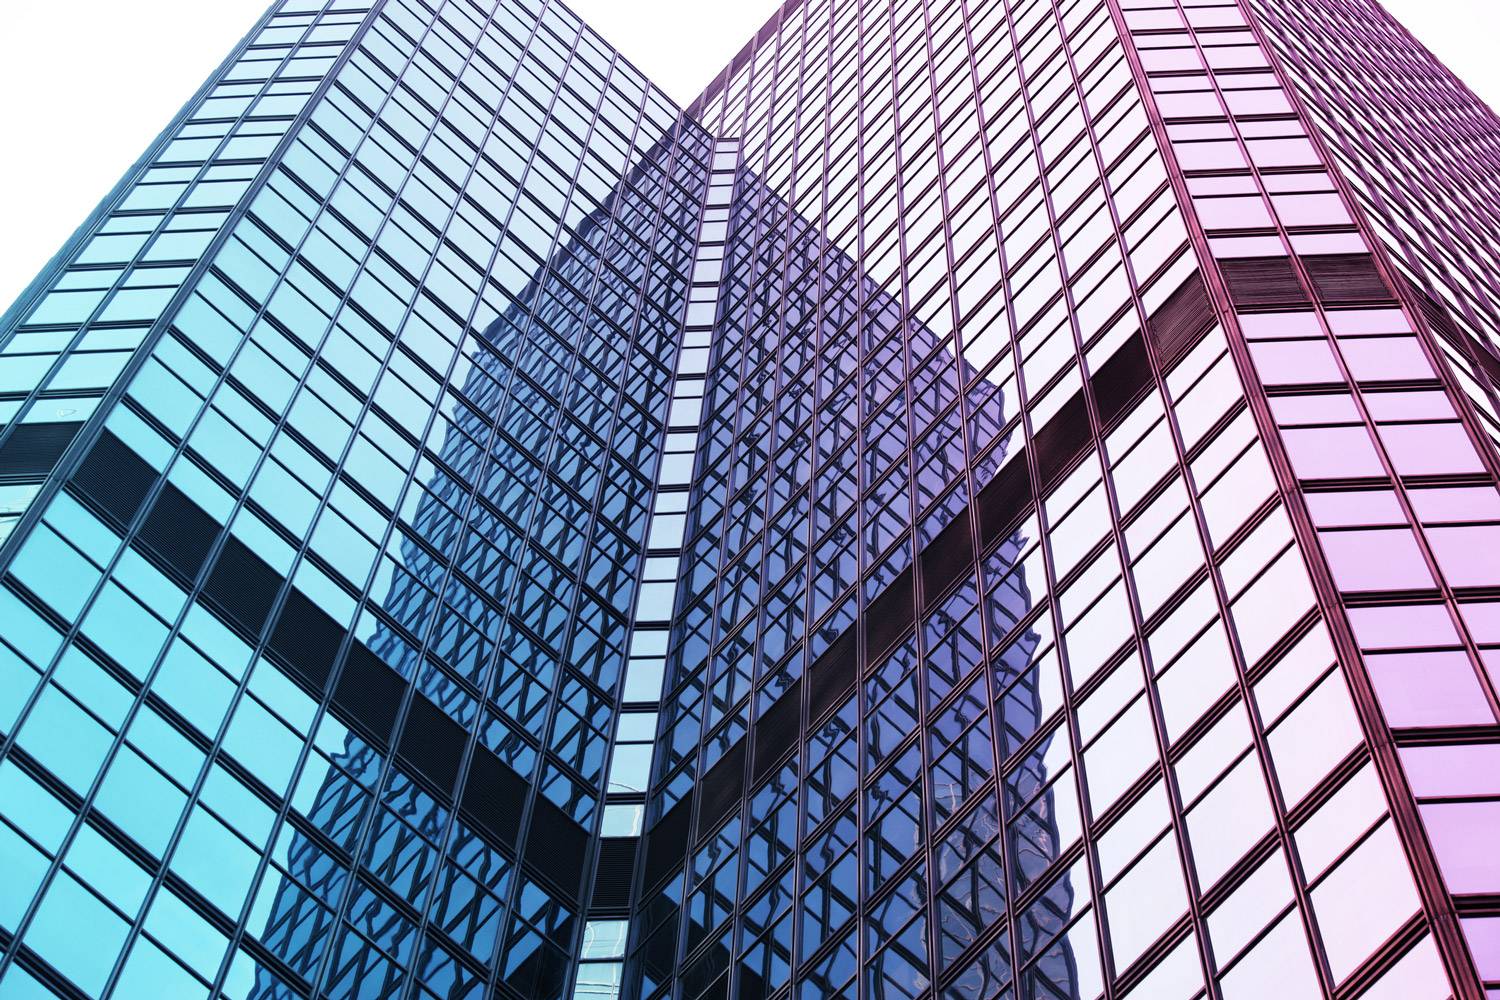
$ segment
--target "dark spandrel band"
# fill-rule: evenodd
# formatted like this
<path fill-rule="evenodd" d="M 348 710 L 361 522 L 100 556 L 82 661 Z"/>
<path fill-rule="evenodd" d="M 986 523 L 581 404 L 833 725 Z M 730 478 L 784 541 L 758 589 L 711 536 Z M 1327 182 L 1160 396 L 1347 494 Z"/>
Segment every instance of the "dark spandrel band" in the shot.
<path fill-rule="evenodd" d="M 561 5 L 522 0 L 279 0 L 0 324 L 0 996 L 609 1000 L 850 997 L 1166 1000 L 1273 995 L 1370 1000 L 1480 1000 L 1499 989 L 1498 771 L 1500 292 L 1485 241 L 1497 219 L 1495 119 L 1371 0 L 787 0 L 684 115 Z"/>
<path fill-rule="evenodd" d="M 319 699 L 327 694 L 340 649 L 348 648 L 329 699 L 329 708 L 381 752 L 392 749 L 439 800 L 451 805 L 475 803 L 475 826 L 492 837 L 496 845 L 512 851 L 516 848 L 515 821 L 496 815 L 494 808 L 516 798 L 524 782 L 483 746 L 475 746 L 467 780 L 460 788 L 456 783 L 469 738 L 462 728 L 425 696 L 413 695 L 398 738 L 395 727 L 409 683 L 362 642 L 348 636 L 323 609 L 295 588 L 286 588 L 284 579 L 235 538 L 229 538 L 209 572 L 204 592 L 215 610 L 236 626 L 253 634 L 263 631 L 272 603 L 285 588 L 286 596 L 267 641 L 272 661 Z M 204 551 L 220 529 L 206 513 L 169 485 L 156 499 L 152 513 L 169 504 L 177 533 L 163 533 L 171 544 L 157 546 L 149 533 L 153 517 L 148 517 L 134 543 L 163 561 L 185 580 L 194 580 L 202 568 Z M 136 513 L 117 492 L 95 494 L 100 482 L 144 483 L 152 479 L 151 467 L 110 434 L 87 457 L 70 487 L 122 525 L 132 523 Z M 588 837 L 582 827 L 554 807 L 545 814 L 549 835 L 545 843 L 570 845 L 573 855 L 581 853 Z M 579 899 L 578 873 L 557 865 L 547 851 L 541 852 L 549 883 L 570 899 Z"/>

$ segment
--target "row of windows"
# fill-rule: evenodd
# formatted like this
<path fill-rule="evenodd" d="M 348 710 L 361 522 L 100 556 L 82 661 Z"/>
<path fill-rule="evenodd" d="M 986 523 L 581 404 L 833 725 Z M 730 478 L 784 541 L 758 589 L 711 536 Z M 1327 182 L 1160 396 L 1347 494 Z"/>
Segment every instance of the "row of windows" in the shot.
<path fill-rule="evenodd" d="M 1404 872 L 1399 843 L 1375 782 L 1374 809 L 1328 833 L 1331 816 L 1306 803 L 1321 803 L 1337 789 L 1367 788 L 1372 784 L 1368 764 L 1346 785 L 1366 753 L 1352 701 L 1313 613 L 1317 603 L 1287 514 L 1274 502 L 1275 486 L 1225 333 L 1202 334 L 1165 386 L 1174 411 L 1165 415 L 1159 401 L 1130 410 L 1106 443 L 1109 478 L 1093 459 L 1047 494 L 1037 524 L 1028 523 L 1008 549 L 996 553 L 992 635 L 979 648 L 993 648 L 991 662 L 1037 665 L 996 680 L 1012 694 L 997 709 L 995 729 L 1025 723 L 1001 759 L 1017 775 L 1046 757 L 1033 791 L 1000 808 L 1018 838 L 1026 832 L 1025 802 L 1043 783 L 1051 790 L 1035 800 L 1047 823 L 1069 813 L 1066 796 L 1089 801 L 1069 838 L 1050 831 L 1041 848 L 1023 848 L 1019 838 L 995 849 L 1017 859 L 1014 907 L 1021 924 L 981 920 L 964 940 L 983 942 L 964 982 L 996 984 L 1031 962 L 1027 975 L 1044 977 L 1072 962 L 1078 989 L 1090 996 L 1116 976 L 1123 976 L 1112 995 L 1190 996 L 1201 989 L 1198 936 L 1210 937 L 1226 991 L 1251 996 L 1290 967 L 1315 989 L 1329 989 L 1328 976 L 1343 979 L 1384 941 L 1387 932 L 1419 911 L 1410 880 L 1375 883 L 1369 873 L 1394 862 Z M 807 274 L 808 292 L 788 298 L 796 279 L 775 288 L 776 298 L 753 296 L 726 309 L 724 351 L 747 374 L 737 382 L 721 381 L 722 406 L 739 419 L 709 424 L 712 446 L 704 484 L 716 490 L 699 501 L 700 543 L 709 546 L 694 587 L 717 585 L 717 624 L 708 623 L 681 664 L 680 694 L 670 699 L 680 720 L 672 739 L 672 762 L 684 761 L 687 777 L 664 775 L 664 804 L 690 808 L 695 770 L 701 799 L 717 789 L 715 763 L 734 760 L 730 750 L 743 739 L 754 757 L 769 720 L 752 728 L 745 707 L 754 672 L 768 679 L 761 710 L 777 703 L 774 691 L 799 692 L 798 676 L 815 684 L 820 669 L 827 669 L 817 652 L 856 619 L 840 608 L 843 589 L 859 579 L 855 538 L 870 548 L 863 583 L 868 601 L 892 585 L 879 556 L 899 553 L 892 571 L 912 564 L 941 533 L 895 541 L 903 526 L 912 522 L 909 496 L 898 473 L 893 505 L 872 507 L 870 519 L 840 522 L 828 501 L 838 490 L 815 489 L 810 505 L 797 484 L 842 465 L 851 471 L 869 457 L 869 471 L 851 483 L 851 497 L 879 495 L 890 459 L 879 459 L 880 435 L 841 457 L 819 422 L 847 419 L 851 433 L 862 418 L 897 445 L 892 456 L 898 464 L 926 420 L 881 424 L 885 412 L 900 413 L 907 408 L 903 399 L 892 412 L 876 394 L 866 409 L 853 393 L 846 401 L 835 374 L 839 359 L 859 357 L 860 344 L 838 333 L 839 266 L 827 249 L 814 267 L 776 261 L 782 273 Z M 683 946 L 687 963 L 680 976 L 692 994 L 715 981 L 735 956 L 745 956 L 736 976 L 776 974 L 774 983 L 806 970 L 813 990 L 844 990 L 844 978 L 865 967 L 865 990 L 916 992 L 939 975 L 938 956 L 927 954 L 925 916 L 896 928 L 873 928 L 865 944 L 843 944 L 842 922 L 860 906 L 863 928 L 903 895 L 887 888 L 850 889 L 850 879 L 824 876 L 826 861 L 842 851 L 819 839 L 839 830 L 839 807 L 805 794 L 803 851 L 820 859 L 815 869 L 787 871 L 778 887 L 759 898 L 730 864 L 718 878 L 703 875 L 709 860 L 693 860 L 685 891 L 669 880 L 658 905 L 647 903 L 668 922 L 639 947 L 649 983 L 665 984 Z M 826 155 L 837 170 L 845 147 L 862 149 L 871 164 L 884 164 L 887 140 L 853 134 L 850 114 L 824 115 L 822 86 L 794 88 L 814 77 L 791 68 L 808 65 L 841 67 L 856 62 L 839 49 L 866 37 L 873 62 L 887 58 L 886 12 L 860 13 L 855 5 L 811 5 L 783 18 L 779 44 L 766 40 L 703 114 L 726 131 L 744 134 L 752 165 L 770 148 L 764 180 L 773 191 L 795 191 L 794 205 L 810 218 L 837 218 L 848 209 L 867 219 L 855 192 L 819 175 Z M 1008 429 L 1042 451 L 1038 437 L 1080 385 L 1061 377 L 1031 360 L 1052 353 L 1064 366 L 1088 344 L 1093 324 L 1073 332 L 1065 303 L 1058 306 L 1064 321 L 1031 328 L 1052 335 L 1036 346 L 1018 340 L 1021 372 L 1005 381 L 1005 397 L 1032 400 L 1031 409 L 1019 408 Z M 1139 235 L 1129 239 L 1133 251 L 1121 278 L 1128 296 L 1133 276 L 1143 283 L 1159 271 L 1158 287 L 1146 292 L 1147 316 L 1190 279 L 1196 262 L 1181 255 L 1188 232 L 1171 210 L 1173 196 L 1161 194 L 1163 212 L 1116 212 L 1111 228 L 1140 219 L 1140 233 L 1154 235 L 1159 247 L 1150 249 Z M 1284 221 L 1307 229 L 1296 249 L 1304 253 L 1358 252 L 1367 248 L 1336 230 L 1349 224 L 1325 176 L 1288 177 L 1274 204 Z M 1242 136 L 1255 145 L 1258 165 L 1281 170 L 1311 161 L 1305 158 L 1304 132 L 1292 121 L 1247 126 L 1243 132 L 1184 126 L 1167 137 L 1176 143 L 1181 167 L 1214 170 L 1249 162 L 1187 161 L 1190 156 L 1218 156 L 1214 142 Z M 1015 226 L 1025 213 L 1005 217 L 1003 248 L 1011 261 L 1004 296 L 1026 291 L 1029 265 L 1041 259 L 1043 301 L 1060 285 L 1040 254 L 1029 249 L 1056 224 L 1055 204 L 1036 192 L 1037 236 L 1028 237 Z M 952 812 L 974 786 L 961 770 L 941 780 L 942 795 L 918 782 L 909 791 L 917 805 L 906 811 L 917 832 L 893 838 L 899 846 L 941 836 Z M 1288 110 L 1262 72 L 1218 77 L 1236 114 L 1267 114 Z M 1250 229 L 1271 224 L 1270 216 L 1243 216 L 1230 182 L 1199 181 L 1202 216 L 1218 211 L 1225 221 L 1215 228 Z M 917 727 L 923 715 L 912 709 L 896 710 L 902 699 L 873 702 L 842 731 L 864 730 L 868 725 L 899 738 Z M 869 352 L 865 385 L 898 388 L 928 346 L 917 341 L 908 361 L 905 349 Z M 1430 939 L 1389 967 L 1388 988 L 1413 987 L 1442 977 Z M 1000 940 L 999 957 L 986 951 L 1004 927 L 1032 928 L 1023 915 L 1039 912 L 1031 905 L 1077 899 L 1061 906 L 1080 922 L 1029 932 L 1036 941 Z M 1266 64 L 1242 28 L 1218 33 L 1211 46 L 1214 66 L 1242 70 Z M 1143 26 L 1167 29 L 1189 23 L 1206 28 L 1244 25 L 1243 14 L 1233 4 L 1195 4 L 1172 10 L 1176 20 Z M 1022 41 L 1021 73 L 1046 66 L 1036 20 L 1050 5 L 1016 5 L 1014 36 Z M 854 777 L 877 782 L 886 772 L 851 755 L 843 778 L 818 779 L 820 762 L 793 761 L 803 787 L 844 789 Z M 890 111 L 883 105 L 891 84 L 872 66 L 861 75 L 874 87 L 832 85 L 836 95 L 872 95 L 864 120 L 873 135 Z M 952 7 L 923 17 L 919 8 L 897 22 L 917 38 L 931 24 L 933 62 L 941 66 Z M 1133 827 L 1126 819 L 1137 807 L 1160 819 L 1142 822 L 1132 846 L 1109 868 L 1104 845 L 1071 847 L 1084 833 L 1114 835 L 1109 850 Z M 1034 115 L 1018 107 L 1022 130 L 1048 131 L 1053 97 L 1026 84 L 1008 84 L 1041 109 Z M 1368 883 L 1359 899 L 1382 916 L 1379 932 L 1353 932 L 1346 928 L 1351 885 Z M 809 540 L 843 537 L 847 559 L 831 554 L 810 576 L 802 563 Z M 1160 93 L 1178 102 L 1173 116 L 1184 117 L 1195 110 L 1185 95 L 1207 88 L 1181 77 L 1161 77 Z M 1315 811 L 1323 827 L 1321 855 L 1285 832 Z M 852 253 L 869 254 L 879 230 L 859 228 L 835 238 Z M 1130 337 L 1125 326 L 1114 342 L 1107 337 L 1087 357 L 1094 372 Z M 779 664 L 783 628 L 795 639 L 806 632 L 811 650 Z M 723 857 L 746 834 L 730 828 L 696 858 Z M 919 754 L 920 769 L 936 776 L 951 735 Z M 935 684 L 941 658 L 908 667 L 907 683 Z M 930 227 L 912 235 L 925 257 L 954 230 Z M 1224 237 L 1216 254 L 1249 257 L 1249 237 Z M 1139 884 L 1162 887 L 1157 905 L 1132 911 Z M 916 506 L 923 508 L 943 489 L 928 482 L 909 484 Z M 1067 5 L 1065 31 L 1086 23 L 1095 5 Z M 873 830 L 863 839 L 867 856 L 893 851 L 890 839 Z M 932 258 L 940 268 L 966 256 L 971 237 Z M 1166 759 L 1176 773 L 1149 794 L 1153 762 Z M 898 92 L 903 121 L 926 121 L 927 114 L 904 115 L 920 103 L 915 92 Z M 740 223 L 776 233 L 780 224 L 773 209 Z M 810 902 L 793 915 L 778 900 L 843 896 L 836 904 Z M 798 458 L 804 440 L 828 441 L 805 470 Z M 909 130 L 891 148 L 912 150 L 935 141 Z M 913 187 L 902 218 L 919 215 L 924 180 Z M 767 358 L 783 358 L 777 380 L 757 384 Z M 1323 926 L 1324 942 L 1309 958 L 1307 939 L 1314 919 Z M 756 331 L 756 350 L 739 351 L 736 326 Z M 805 341 L 830 361 L 805 373 Z M 798 395 L 819 382 L 818 407 L 799 408 Z M 1262 346 L 1266 364 L 1278 364 L 1290 348 Z M 910 895 L 902 922 L 926 904 L 925 894 Z M 820 329 L 802 322 L 804 298 L 817 312 Z M 1242 822 L 1226 822 L 1226 802 L 1243 805 Z M 784 254 L 820 252 L 786 237 Z M 1109 917 L 1101 953 L 1093 913 Z M 814 607 L 821 625 L 801 626 L 803 607 Z M 883 542 L 880 510 L 894 513 L 893 528 Z M 1372 366 L 1390 344 L 1364 344 Z M 1031 313 L 1014 300 L 1015 325 L 1024 328 Z M 1066 260 L 1069 270 L 1091 261 L 1092 250 Z M 801 580 L 824 595 L 805 605 Z M 897 42 L 898 60 L 925 47 Z M 981 368 L 991 363 L 995 353 L 964 357 Z M 990 29 L 964 24 L 969 38 L 987 37 Z M 750 611 L 765 608 L 765 619 L 738 625 Z M 970 764 L 980 784 L 994 765 Z M 1032 448 L 1014 451 L 1012 462 L 1031 462 Z M 906 301 L 925 305 L 928 291 L 908 292 Z M 765 308 L 760 326 L 738 315 Z M 960 209 L 945 220 L 954 229 L 968 214 Z M 1145 635 L 1140 654 L 1132 653 L 1131 634 Z M 828 511 L 810 532 L 809 510 Z M 1173 39 L 1158 35 L 1148 44 L 1156 52 Z M 1234 933 L 1220 927 L 1231 915 L 1242 921 Z M 1241 694 L 1253 687 L 1256 702 L 1247 710 Z M 758 799 L 752 817 L 777 807 Z M 953 494 L 956 510 L 967 518 L 961 491 Z M 947 86 L 947 74 L 933 69 L 934 85 Z M 1191 479 L 1173 474 L 1185 458 Z M 841 567 L 836 586 L 826 576 L 830 567 Z M 740 433 L 717 442 L 718 427 Z M 1182 764 L 1203 762 L 1190 779 Z M 946 152 L 952 145 L 941 132 L 935 143 Z M 956 456 L 960 469 L 966 460 L 961 437 Z M 732 267 L 727 278 L 732 296 L 738 280 Z M 747 874 L 762 863 L 744 855 Z M 1191 873 L 1184 879 L 1176 870 L 1180 858 Z M 720 924 L 738 906 L 740 915 L 730 924 Z M 800 937 L 809 927 L 821 927 L 812 939 Z M 805 433 L 796 414 L 810 413 Z M 885 807 L 863 806 L 867 818 Z M 780 116 L 773 130 L 762 115 Z M 1246 905 L 1240 918 L 1229 901 Z M 935 472 L 931 457 L 919 467 Z M 1175 898 L 1166 887 L 1184 885 Z M 787 99 L 794 93 L 806 95 L 800 102 Z"/>
<path fill-rule="evenodd" d="M 1328 484 L 1306 498 L 1327 574 L 1348 605 L 1355 640 L 1367 651 L 1354 682 L 1373 684 L 1384 718 L 1354 720 L 1345 708 L 1346 741 L 1385 725 L 1450 724 L 1435 703 L 1449 704 L 1448 713 L 1492 726 L 1494 694 L 1485 690 L 1482 656 L 1474 646 L 1442 657 L 1383 652 L 1390 645 L 1439 644 L 1419 623 L 1430 610 L 1388 605 L 1395 595 L 1489 585 L 1492 572 L 1472 565 L 1456 548 L 1459 538 L 1478 543 L 1493 529 L 1483 525 L 1412 529 L 1417 509 L 1445 508 L 1439 520 L 1486 521 L 1492 486 L 1453 493 L 1413 490 L 1420 483 L 1485 476 L 1486 471 L 1407 317 L 1397 308 L 1241 315 L 1238 319 L 1259 384 L 1271 395 L 1268 402 L 1293 473 L 1307 485 Z M 1373 274 L 1357 290 L 1320 285 L 1321 259 L 1312 255 L 1330 247 L 1329 239 L 1310 244 L 1285 235 L 1289 228 L 1347 226 L 1351 217 L 1327 177 L 1314 172 L 1326 165 L 1297 122 L 1269 130 L 1263 122 L 1237 122 L 1222 141 L 1196 130 L 1193 145 L 1222 148 L 1183 157 L 1183 143 L 1173 143 L 1185 169 L 1257 170 L 1242 179 L 1215 179 L 1218 192 L 1239 185 L 1226 215 L 1213 210 L 1202 224 L 1270 230 L 1256 249 L 1324 301 L 1336 296 L 1394 299 L 1385 279 Z M 1324 944 L 1336 980 L 1384 933 L 1394 932 L 1414 893 L 1405 879 L 1366 895 L 1366 904 L 1379 914 L 1363 947 L 1350 947 L 1325 929 Z M 1484 819 L 1484 805 L 1450 811 L 1427 832 L 1452 891 L 1470 891 L 1487 878 L 1472 868 L 1455 878 L 1473 826 Z M 1371 816 L 1381 804 L 1376 781 L 1361 793 L 1353 780 L 1336 794 L 1346 801 L 1365 796 Z M 1481 609 L 1460 604 L 1453 610 L 1475 638 L 1483 632 Z M 1292 285 L 1272 294 L 1264 283 L 1257 294 L 1269 301 L 1306 295 Z M 1243 306 L 1250 289 L 1237 289 L 1229 262 L 1220 261 L 1232 295 Z M 1387 487 L 1362 493 L 1337 489 L 1362 480 Z M 1332 245 L 1335 250 L 1368 251 L 1361 240 Z M 1299 837 L 1298 850 L 1311 878 L 1316 869 Z M 1221 72 L 1207 76 L 1222 94 L 1229 78 Z M 1284 265 L 1285 240 L 1300 254 Z M 1435 994 L 1445 990 L 1440 981 L 1420 988 Z M 1449 628 L 1443 638 L 1450 645 L 1462 639 Z M 1402 841 L 1389 835 L 1391 852 Z"/>
<path fill-rule="evenodd" d="M 674 299 L 681 302 L 709 143 L 693 128 L 673 132 L 676 114 L 557 7 L 533 20 L 515 3 L 498 19 L 456 0 L 434 9 L 415 2 L 385 4 L 258 193 L 243 187 L 232 198 L 250 205 L 106 419 L 113 434 L 149 466 L 154 501 L 135 505 L 132 546 L 60 493 L 18 548 L 11 579 L 79 638 L 61 660 L 22 627 L 37 611 L 9 615 L 5 728 L 19 734 L 7 774 L 19 767 L 64 795 L 62 835 L 54 839 L 7 812 L 6 854 L 26 876 L 3 923 L 22 942 L 7 956 L 6 989 L 60 976 L 88 994 L 192 995 L 216 985 L 232 996 L 381 992 L 420 981 L 422 995 L 455 995 L 486 987 L 541 996 L 565 979 L 578 890 L 521 837 L 518 864 L 426 790 L 434 763 L 412 767 L 418 712 L 445 711 L 535 791 L 501 807 L 582 839 L 597 821 L 612 703 L 626 655 L 622 640 L 666 409 L 655 390 L 675 365 Z M 276 576 L 274 603 L 308 602 L 411 685 L 388 710 L 412 715 L 389 758 L 338 721 L 340 710 L 306 696 L 280 658 L 255 656 L 255 637 L 226 627 L 189 597 L 237 545 Z M 499 43 L 502 21 L 536 43 L 519 60 L 501 131 L 464 125 L 501 115 L 492 69 L 465 70 L 482 36 Z M 146 534 L 169 498 L 188 505 L 174 565 L 203 566 L 195 582 L 141 555 L 164 540 Z M 116 889 L 89 858 L 91 829 L 129 854 L 146 890 Z M 56 930 L 63 914 L 92 916 L 99 930 L 86 954 Z M 438 770 L 466 768 L 462 737 Z M 193 261 L 206 247 L 178 243 L 170 260 Z M 521 92 L 538 120 L 522 128 Z M 194 119 L 214 128 L 228 106 Z"/>

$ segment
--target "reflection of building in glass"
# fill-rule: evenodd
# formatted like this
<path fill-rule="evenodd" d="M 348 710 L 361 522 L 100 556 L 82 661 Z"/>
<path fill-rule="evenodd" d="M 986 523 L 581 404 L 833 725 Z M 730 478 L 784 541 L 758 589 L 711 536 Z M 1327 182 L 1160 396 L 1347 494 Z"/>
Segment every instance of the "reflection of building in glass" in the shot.
<path fill-rule="evenodd" d="M 1497 410 L 1496 118 L 1365 0 L 791 0 L 684 112 L 552 0 L 280 0 L 0 324 L 0 997 L 926 998 L 1000 1000 L 1481 1000 L 1500 991 L 1500 788 Z"/>
<path fill-rule="evenodd" d="M 650 505 L 649 485 L 635 470 L 651 467 L 660 446 L 664 394 L 650 389 L 637 398 L 644 410 L 622 401 L 619 385 L 630 339 L 648 358 L 673 349 L 641 316 L 647 259 L 671 264 L 702 192 L 703 164 L 687 153 L 676 163 L 663 145 L 589 217 L 502 316 L 483 331 L 446 422 L 446 430 L 412 520 L 422 537 L 407 539 L 379 605 L 388 615 L 361 644 L 419 688 L 405 727 L 427 713 L 425 740 L 450 727 L 433 714 L 429 701 L 459 723 L 486 716 L 475 751 L 504 781 L 500 795 L 519 795 L 529 781 L 541 786 L 528 823 L 549 861 L 521 863 L 524 899 L 548 922 L 508 942 L 502 982 L 523 994 L 554 994 L 567 984 L 568 958 L 559 950 L 576 928 L 581 870 L 561 849 L 582 853 L 597 816 L 606 748 L 600 722 L 612 709 L 604 694 L 617 683 L 622 650 L 615 623 L 627 618 L 644 522 L 596 526 L 590 575 L 582 582 L 580 608 L 603 598 L 590 618 L 569 622 L 573 603 L 564 595 L 584 551 L 588 509 L 606 483 L 628 511 Z M 471 970 L 449 957 L 442 976 L 475 982 L 496 951 L 517 838 L 498 829 L 461 833 L 462 849 L 487 877 L 429 887 L 431 875 L 442 869 L 441 835 L 450 811 L 428 783 L 450 791 L 463 767 L 461 742 L 453 761 L 441 747 L 410 750 L 415 776 L 397 774 L 378 798 L 400 817 L 369 830 L 360 849 L 365 865 L 418 910 L 423 892 L 435 891 L 428 918 L 469 954 Z M 267 948 L 308 979 L 324 952 L 332 902 L 317 891 L 348 869 L 347 851 L 329 852 L 327 844 L 359 826 L 382 762 L 356 735 L 346 752 L 336 754 L 307 814 L 323 836 L 294 834 L 286 851 L 291 878 L 277 894 L 260 935 Z M 396 989 L 404 976 L 396 965 L 354 962 L 334 973 L 377 995 Z M 392 942 L 416 934 L 410 920 L 387 902 L 372 897 L 363 905 L 371 925 Z M 566 677 L 546 745 L 561 757 L 543 766 L 535 737 L 549 717 L 548 694 Z M 656 217 L 653 198 L 669 190 L 678 176 L 677 216 Z M 430 539 L 456 539 L 461 558 L 450 568 Z M 281 996 L 282 985 L 263 971 L 258 996 Z M 479 773 L 472 767 L 457 779 L 461 804 Z M 701 158 L 706 142 L 690 133 L 682 144 Z M 656 382 L 666 375 L 647 363 L 636 367 Z M 662 316 L 682 311 L 657 298 Z M 638 235 L 656 230 L 662 246 Z M 495 804 L 519 813 L 520 801 Z"/>
<path fill-rule="evenodd" d="M 1004 458 L 1002 394 L 990 390 L 966 427 L 991 451 L 991 476 L 970 489 L 964 458 L 966 428 L 955 385 L 943 374 L 977 375 L 940 336 L 903 317 L 898 303 L 744 170 L 731 207 L 715 334 L 717 366 L 703 427 L 667 673 L 643 875 L 647 927 L 626 992 L 672 981 L 712 981 L 731 967 L 744 995 L 774 992 L 798 955 L 812 956 L 810 988 L 837 996 L 856 963 L 837 938 L 897 931 L 934 890 L 943 902 L 933 927 L 946 960 L 969 959 L 965 981 L 998 987 L 1011 979 L 1004 857 L 1009 849 L 1028 888 L 1059 854 L 1054 788 L 1046 785 L 1048 737 L 1034 739 L 1042 713 L 1036 652 L 1043 641 L 1028 617 L 1031 605 L 1020 554 L 1033 547 L 1016 489 L 1016 464 L 996 477 Z M 1026 942 L 1061 996 L 1071 996 L 1070 945 L 1052 938 L 1073 915 L 1069 874 L 1036 893 Z M 934 974 L 923 914 L 866 965 L 874 988 L 919 992 Z M 991 702 L 1010 746 L 1018 750 L 1010 792 L 1027 811 L 1001 845 Z M 976 491 L 986 506 L 984 529 L 1002 543 L 987 562 L 987 600 L 981 601 L 971 555 Z M 915 563 L 907 515 L 886 514 L 879 501 L 918 493 L 940 499 L 924 522 Z M 912 736 L 929 703 L 943 719 L 930 745 Z M 986 631 L 1011 639 L 985 676 Z M 927 378 L 904 378 L 906 356 L 929 359 Z M 703 844 L 691 865 L 685 906 L 681 871 L 686 847 Z M 911 457 L 910 412 L 929 451 Z M 766 392 L 769 406 L 745 405 L 746 391 Z M 793 902 L 801 898 L 803 924 L 794 934 Z M 913 593 L 915 576 L 925 590 L 920 617 Z M 883 567 L 861 578 L 860 557 Z M 809 560 L 808 538 L 823 543 Z"/>

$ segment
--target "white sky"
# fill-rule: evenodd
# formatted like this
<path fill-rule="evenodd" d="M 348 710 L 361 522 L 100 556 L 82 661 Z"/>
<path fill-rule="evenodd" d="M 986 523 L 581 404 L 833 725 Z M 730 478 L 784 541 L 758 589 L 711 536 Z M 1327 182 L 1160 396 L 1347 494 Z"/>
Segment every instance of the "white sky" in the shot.
<path fill-rule="evenodd" d="M 0 309 L 7 307 L 261 13 L 268 0 L 71 0 L 65 2 L 7 2 L 0 42 L 0 132 L 9 153 L 0 159 Z M 572 0 L 571 6 L 660 86 L 683 104 L 690 102 L 780 4 L 777 0 Z M 1500 3 L 1495 0 L 1385 0 L 1387 7 L 1401 18 L 1492 106 L 1500 108 L 1500 64 L 1493 53 L 1500 34 Z"/>

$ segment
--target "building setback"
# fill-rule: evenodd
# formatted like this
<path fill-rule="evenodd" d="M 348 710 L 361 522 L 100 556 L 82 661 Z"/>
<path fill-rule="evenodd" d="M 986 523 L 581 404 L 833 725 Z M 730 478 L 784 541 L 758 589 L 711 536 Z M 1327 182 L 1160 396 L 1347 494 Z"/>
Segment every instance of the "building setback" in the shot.
<path fill-rule="evenodd" d="M 679 108 L 562 5 L 548 0 L 280 0 L 0 321 L 0 997 L 147 998 L 1166 1000 L 1483 1000 L 1500 996 L 1500 168 L 1500 121 L 1372 0 L 789 0 L 688 109 Z"/>

